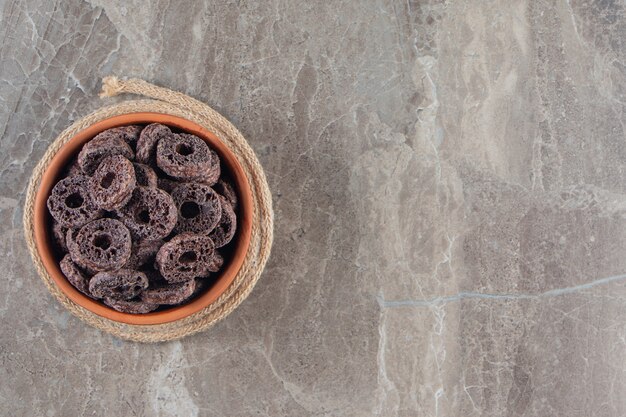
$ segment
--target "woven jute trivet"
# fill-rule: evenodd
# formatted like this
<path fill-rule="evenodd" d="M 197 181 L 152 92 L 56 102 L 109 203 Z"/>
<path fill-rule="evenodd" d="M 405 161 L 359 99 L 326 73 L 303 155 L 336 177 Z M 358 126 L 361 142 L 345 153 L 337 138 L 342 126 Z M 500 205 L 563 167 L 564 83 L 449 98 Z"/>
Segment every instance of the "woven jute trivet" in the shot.
<path fill-rule="evenodd" d="M 140 95 L 151 99 L 131 100 L 99 109 L 74 123 L 60 134 L 51 144 L 35 168 L 28 187 L 24 210 L 24 224 L 26 241 L 38 273 L 49 290 L 69 311 L 82 320 L 95 327 L 123 339 L 141 342 L 157 342 L 178 339 L 206 329 L 232 312 L 249 294 L 262 273 L 270 253 L 273 237 L 273 214 L 270 193 L 264 172 L 255 154 L 241 133 L 226 119 L 207 105 L 184 94 L 154 85 L 139 79 L 121 80 L 115 77 L 104 77 L 101 97 L 110 97 L 123 93 Z M 235 155 L 247 176 L 252 195 L 254 209 L 250 245 L 243 264 L 234 281 L 216 301 L 204 309 L 190 316 L 170 323 L 153 325 L 133 325 L 112 321 L 92 313 L 73 302 L 59 290 L 44 267 L 35 245 L 33 222 L 35 196 L 43 174 L 58 150 L 77 133 L 95 123 L 113 116 L 140 112 L 154 112 L 182 117 L 198 124 L 217 135 Z"/>

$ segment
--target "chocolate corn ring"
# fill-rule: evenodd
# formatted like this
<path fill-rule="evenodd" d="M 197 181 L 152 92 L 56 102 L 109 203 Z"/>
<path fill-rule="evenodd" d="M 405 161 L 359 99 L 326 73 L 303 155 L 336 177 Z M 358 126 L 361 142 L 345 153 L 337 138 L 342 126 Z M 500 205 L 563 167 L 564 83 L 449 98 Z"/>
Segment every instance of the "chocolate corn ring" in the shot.
<path fill-rule="evenodd" d="M 203 140 L 194 135 L 188 134 L 177 134 L 167 139 L 159 140 L 156 151 L 156 162 L 159 168 L 172 177 L 181 180 L 204 180 L 208 181 L 212 180 L 216 173 L 219 178 L 219 159 Z M 213 179 L 217 181 L 218 177 Z"/>
<path fill-rule="evenodd" d="M 100 272 L 91 278 L 89 285 L 89 290 L 92 295 L 97 298 L 109 298 L 129 300 L 135 297 L 148 287 L 148 280 L 146 276 L 143 272 L 126 269 L 121 269 L 113 271 L 106 271 Z"/>
<path fill-rule="evenodd" d="M 118 220 L 107 218 L 103 218 L 91 222 L 82 227 L 67 243 L 71 256 L 75 263 L 93 271 L 101 271 L 118 269 L 128 262 L 131 254 L 131 236 L 129 230 Z M 65 240 L 70 235 L 70 231 Z"/>
<path fill-rule="evenodd" d="M 213 255 L 214 245 L 210 238 L 205 235 L 200 235 L 189 233 L 183 233 L 176 236 L 162 246 L 156 256 L 156 264 L 162 276 L 170 283 L 175 283 L 185 281 L 196 277 L 205 275 L 208 271 L 209 263 Z"/>
<path fill-rule="evenodd" d="M 47 201 L 47 206 L 52 217 L 63 226 L 69 228 L 77 228 L 101 216 L 102 212 L 94 203 L 88 191 L 88 177 L 81 175 L 76 175 L 60 180 L 53 188 L 51 194 Z"/>
<path fill-rule="evenodd" d="M 208 185 L 196 183 L 185 183 L 179 185 L 172 191 L 171 195 L 175 203 L 178 210 L 178 219 L 174 230 L 177 232 L 208 233 L 212 231 L 220 222 L 222 211 L 219 195 Z"/>
<path fill-rule="evenodd" d="M 78 156 L 78 163 L 82 170 L 87 175 L 92 175 L 98 167 L 100 163 L 104 158 L 115 155 L 121 155 L 130 160 L 134 159 L 134 153 L 130 146 L 121 138 L 117 136 L 108 135 L 106 130 L 84 145 Z"/>
<path fill-rule="evenodd" d="M 156 310 L 159 306 L 155 304 L 149 304 L 139 300 L 124 300 L 116 299 L 108 297 L 103 300 L 106 305 L 120 312 L 135 314 L 144 314 Z"/>
<path fill-rule="evenodd" d="M 136 187 L 130 200 L 127 204 L 118 211 L 121 220 L 128 228 L 136 239 L 158 240 L 164 238 L 170 234 L 177 222 L 178 214 L 175 204 L 171 196 L 164 191 L 157 188 L 140 187 Z"/>
<path fill-rule="evenodd" d="M 120 155 L 116 155 L 104 158 L 94 173 L 89 182 L 89 192 L 93 201 L 99 208 L 111 211 L 120 208 L 129 201 L 136 186 L 135 170 L 132 163 Z"/>
<path fill-rule="evenodd" d="M 60 268 L 67 280 L 78 290 L 89 297 L 93 298 L 89 290 L 89 279 L 85 275 L 79 268 L 72 260 L 68 253 L 59 263 Z"/>
<path fill-rule="evenodd" d="M 140 298 L 143 302 L 154 304 L 175 305 L 182 303 L 194 294 L 196 287 L 196 281 L 192 279 L 184 282 L 162 285 L 147 289 L 141 293 Z"/>

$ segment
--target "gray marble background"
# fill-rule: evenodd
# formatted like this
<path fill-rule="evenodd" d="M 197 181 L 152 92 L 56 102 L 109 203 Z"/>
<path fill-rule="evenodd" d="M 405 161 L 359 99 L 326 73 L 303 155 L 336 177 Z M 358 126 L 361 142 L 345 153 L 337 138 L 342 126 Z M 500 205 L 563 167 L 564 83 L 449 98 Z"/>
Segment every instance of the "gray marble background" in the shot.
<path fill-rule="evenodd" d="M 142 416 L 626 416 L 626 3 L 622 0 L 294 1 L 228 2 L 68 0 L 0 0 L 0 414 L 11 416 L 129 415 Z M 21 227 L 24 193 L 31 170 L 54 137 L 73 121 L 104 104 L 97 96 L 102 75 L 137 76 L 193 95 L 218 109 L 244 132 L 265 167 L 273 194 L 277 237 L 269 264 L 256 289 L 237 311 L 207 332 L 176 342 L 148 346 L 124 342 L 91 328 L 68 314 L 46 291 L 29 258 Z"/>

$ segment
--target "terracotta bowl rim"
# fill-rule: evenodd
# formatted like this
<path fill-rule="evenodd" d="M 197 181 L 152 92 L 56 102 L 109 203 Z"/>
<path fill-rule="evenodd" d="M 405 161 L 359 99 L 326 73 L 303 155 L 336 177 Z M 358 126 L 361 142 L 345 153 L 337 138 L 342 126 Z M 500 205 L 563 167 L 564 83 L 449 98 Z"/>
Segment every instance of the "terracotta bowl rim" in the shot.
<path fill-rule="evenodd" d="M 33 223 L 36 248 L 44 267 L 60 291 L 76 304 L 101 317 L 117 322 L 135 325 L 150 325 L 163 324 L 182 319 L 198 312 L 215 302 L 234 281 L 245 259 L 251 240 L 253 210 L 252 195 L 246 174 L 236 156 L 218 136 L 196 123 L 182 117 L 156 112 L 138 112 L 113 116 L 95 123 L 79 132 L 60 148 L 51 160 L 43 174 L 35 197 Z M 122 313 L 86 296 L 74 288 L 61 272 L 51 241 L 48 212 L 46 202 L 52 188 L 69 160 L 78 153 L 83 144 L 100 132 L 109 128 L 132 124 L 148 124 L 161 123 L 198 136 L 204 140 L 220 155 L 222 162 L 227 168 L 237 189 L 238 199 L 238 228 L 229 262 L 216 278 L 208 290 L 188 303 L 161 311 L 144 314 L 134 314 Z"/>

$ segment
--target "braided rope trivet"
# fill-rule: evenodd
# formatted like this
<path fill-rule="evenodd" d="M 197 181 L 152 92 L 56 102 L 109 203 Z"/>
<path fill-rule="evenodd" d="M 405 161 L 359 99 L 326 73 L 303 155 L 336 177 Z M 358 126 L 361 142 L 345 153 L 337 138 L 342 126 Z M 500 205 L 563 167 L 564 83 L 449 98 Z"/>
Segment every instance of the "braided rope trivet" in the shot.
<path fill-rule="evenodd" d="M 51 293 L 74 315 L 93 326 L 121 338 L 141 342 L 157 342 L 177 339 L 206 329 L 232 312 L 249 294 L 263 270 L 270 253 L 273 237 L 273 217 L 271 197 L 263 170 L 255 154 L 241 133 L 226 119 L 207 105 L 184 94 L 156 86 L 139 79 L 120 80 L 115 77 L 104 77 L 101 97 L 110 97 L 123 93 L 141 95 L 155 100 L 132 100 L 102 108 L 77 121 L 61 133 L 52 143 L 34 169 L 27 192 L 24 210 L 24 224 L 26 241 L 38 273 Z M 170 323 L 154 325 L 134 325 L 122 323 L 103 318 L 77 305 L 61 292 L 48 274 L 36 249 L 33 222 L 35 196 L 43 173 L 58 150 L 76 134 L 96 122 L 118 115 L 139 112 L 154 112 L 182 117 L 198 124 L 217 135 L 236 156 L 248 179 L 251 191 L 254 210 L 250 246 L 241 268 L 232 284 L 216 301 L 206 308 L 190 316 Z"/>

